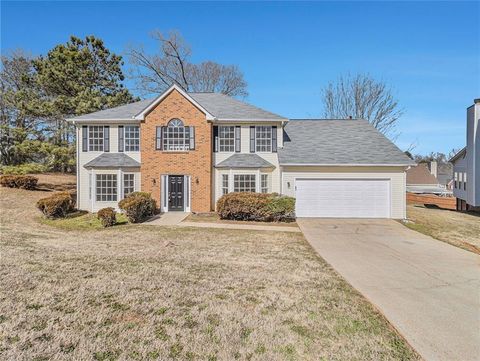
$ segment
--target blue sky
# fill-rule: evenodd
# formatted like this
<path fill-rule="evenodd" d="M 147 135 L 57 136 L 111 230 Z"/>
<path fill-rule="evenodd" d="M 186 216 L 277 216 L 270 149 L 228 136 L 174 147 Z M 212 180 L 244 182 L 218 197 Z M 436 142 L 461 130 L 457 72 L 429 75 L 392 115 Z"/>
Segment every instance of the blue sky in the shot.
<path fill-rule="evenodd" d="M 156 45 L 149 37 L 149 33 L 156 28 L 165 31 L 177 28 L 191 45 L 194 61 L 212 60 L 221 63 L 238 65 L 245 74 L 250 94 L 246 101 L 291 118 L 322 117 L 321 90 L 328 82 L 345 73 L 367 72 L 391 85 L 405 113 L 399 121 L 398 129 L 401 133 L 395 143 L 404 150 L 412 143 L 416 144 L 415 153 L 425 154 L 431 151 L 449 152 L 453 148 L 464 147 L 466 109 L 480 94 L 480 7 L 478 2 L 294 2 L 273 3 L 237 2 L 233 3 L 100 2 L 1 2 L 1 52 L 22 47 L 34 54 L 43 54 L 58 43 L 65 42 L 71 34 L 81 37 L 92 34 L 103 39 L 108 47 L 115 52 L 123 54 L 128 44 L 141 43 L 153 53 Z"/>

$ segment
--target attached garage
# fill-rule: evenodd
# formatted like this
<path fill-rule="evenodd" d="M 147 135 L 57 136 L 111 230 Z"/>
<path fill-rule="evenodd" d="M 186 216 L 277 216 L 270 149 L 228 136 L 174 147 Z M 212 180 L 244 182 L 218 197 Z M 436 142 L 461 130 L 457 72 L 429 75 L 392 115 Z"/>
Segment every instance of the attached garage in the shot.
<path fill-rule="evenodd" d="M 415 163 L 366 120 L 292 120 L 285 126 L 284 145 L 278 152 L 281 171 L 281 193 L 296 198 L 296 217 L 361 218 L 385 218 L 404 219 L 406 215 L 406 169 Z"/>
<path fill-rule="evenodd" d="M 390 188 L 390 179 L 295 179 L 296 213 L 297 217 L 321 217 L 344 218 L 390 218 L 391 211 Z"/>

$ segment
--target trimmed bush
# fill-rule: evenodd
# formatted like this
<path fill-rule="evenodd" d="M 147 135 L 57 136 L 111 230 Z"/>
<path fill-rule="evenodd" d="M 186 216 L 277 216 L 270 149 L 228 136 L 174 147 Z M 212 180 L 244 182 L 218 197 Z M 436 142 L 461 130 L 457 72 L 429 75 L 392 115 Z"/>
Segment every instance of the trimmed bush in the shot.
<path fill-rule="evenodd" d="M 1 168 L 1 172 L 6 175 L 21 175 L 30 174 L 43 173 L 47 171 L 48 171 L 48 167 L 44 165 L 36 163 L 26 163 L 22 164 L 13 166 L 2 166 Z"/>
<path fill-rule="evenodd" d="M 106 208 L 100 209 L 97 213 L 97 217 L 101 222 L 104 228 L 105 227 L 110 227 L 116 224 L 116 213 L 113 207 L 108 207 Z"/>
<path fill-rule="evenodd" d="M 40 199 L 37 203 L 37 208 L 48 218 L 65 218 L 68 213 L 72 212 L 75 208 L 75 201 L 73 198 L 71 193 L 67 192 L 59 192 L 61 193 L 56 193 L 48 197 Z"/>
<path fill-rule="evenodd" d="M 14 188 L 18 188 L 30 190 L 35 189 L 38 181 L 38 178 L 32 176 L 20 175 L 2 175 L 0 178 L 0 184 L 5 187 Z"/>
<path fill-rule="evenodd" d="M 119 202 L 119 207 L 125 214 L 130 223 L 140 223 L 146 220 L 154 215 L 156 210 L 156 204 L 150 193 L 142 192 L 132 192 L 125 198 Z"/>
<path fill-rule="evenodd" d="M 244 192 L 239 193 L 230 193 L 223 196 L 217 201 L 217 211 L 221 219 L 252 221 L 293 221 L 295 218 L 294 210 L 295 206 L 295 199 L 290 197 L 280 196 L 277 194 L 267 194 Z"/>

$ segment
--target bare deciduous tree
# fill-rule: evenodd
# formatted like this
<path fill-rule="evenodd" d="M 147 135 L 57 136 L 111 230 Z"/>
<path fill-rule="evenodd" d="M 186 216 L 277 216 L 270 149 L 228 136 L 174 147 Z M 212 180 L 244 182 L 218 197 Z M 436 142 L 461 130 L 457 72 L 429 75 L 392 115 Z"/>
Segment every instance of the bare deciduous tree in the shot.
<path fill-rule="evenodd" d="M 209 61 L 196 64 L 190 62 L 191 50 L 189 46 L 178 32 L 171 32 L 166 36 L 159 31 L 155 31 L 151 37 L 159 42 L 159 52 L 152 55 L 148 54 L 142 46 L 130 47 L 127 51 L 132 66 L 131 75 L 137 82 L 137 89 L 145 94 L 160 93 L 173 83 L 175 83 L 187 91 L 219 92 L 231 96 L 244 96 L 248 95 L 246 82 L 240 69 L 234 65 L 224 65 Z"/>
<path fill-rule="evenodd" d="M 397 100 L 393 97 L 391 89 L 382 81 L 377 81 L 367 74 L 358 74 L 354 76 L 349 75 L 339 77 L 337 81 L 328 85 L 323 91 L 323 96 L 324 114 L 326 118 L 346 119 L 351 118 L 368 120 L 374 127 L 384 134 L 390 136 L 394 136 L 394 132 L 397 120 L 404 113 L 398 106 Z"/>

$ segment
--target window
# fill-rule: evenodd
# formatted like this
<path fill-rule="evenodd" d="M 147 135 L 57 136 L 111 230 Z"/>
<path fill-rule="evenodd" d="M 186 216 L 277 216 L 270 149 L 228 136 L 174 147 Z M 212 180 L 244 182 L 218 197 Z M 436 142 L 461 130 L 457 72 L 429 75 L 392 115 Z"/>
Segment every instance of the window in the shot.
<path fill-rule="evenodd" d="M 183 122 L 178 119 L 172 119 L 169 123 L 167 127 L 164 128 L 163 143 L 163 150 L 168 151 L 186 151 L 190 149 L 190 140 L 189 127 L 184 127 Z"/>
<path fill-rule="evenodd" d="M 457 188 L 458 173 L 456 171 L 454 174 L 454 188 L 458 189 Z"/>
<path fill-rule="evenodd" d="M 238 175 L 234 175 L 234 192 L 256 192 L 256 190 L 255 175 L 247 174 L 240 174 Z"/>
<path fill-rule="evenodd" d="M 125 197 L 130 193 L 134 192 L 134 174 L 132 173 L 128 174 L 123 174 L 123 189 L 124 197 Z"/>
<path fill-rule="evenodd" d="M 103 151 L 104 145 L 104 127 L 102 126 L 89 126 L 89 134 L 88 139 L 89 147 L 89 151 Z"/>
<path fill-rule="evenodd" d="M 224 195 L 228 193 L 229 191 L 229 178 L 228 174 L 223 174 L 222 177 L 222 195 Z"/>
<path fill-rule="evenodd" d="M 256 141 L 256 152 L 271 152 L 272 150 L 272 127 L 270 126 L 256 126 L 255 131 L 256 131 L 255 135 Z"/>
<path fill-rule="evenodd" d="M 266 174 L 262 174 L 261 177 L 261 193 L 268 193 L 268 175 Z"/>
<path fill-rule="evenodd" d="M 466 190 L 467 175 L 467 173 L 464 173 L 464 180 L 463 187 L 464 185 L 464 190 Z"/>
<path fill-rule="evenodd" d="M 139 133 L 139 126 L 125 126 L 124 129 L 124 134 L 125 150 L 126 152 L 133 151 L 139 151 L 140 136 Z"/>
<path fill-rule="evenodd" d="M 96 174 L 96 201 L 117 201 L 117 174 Z"/>
<path fill-rule="evenodd" d="M 234 152 L 235 150 L 235 127 L 233 126 L 220 126 L 219 129 L 219 151 L 222 152 Z"/>

